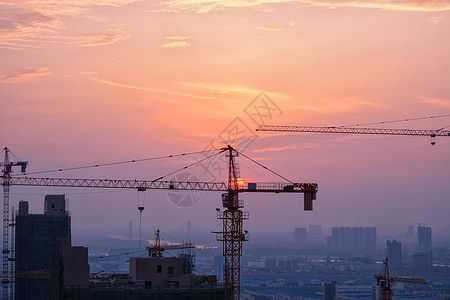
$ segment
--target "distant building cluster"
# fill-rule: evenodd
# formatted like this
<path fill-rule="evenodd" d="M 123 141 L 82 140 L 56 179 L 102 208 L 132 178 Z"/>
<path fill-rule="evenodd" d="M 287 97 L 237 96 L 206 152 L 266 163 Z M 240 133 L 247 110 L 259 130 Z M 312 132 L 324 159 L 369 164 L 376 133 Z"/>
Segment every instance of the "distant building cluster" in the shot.
<path fill-rule="evenodd" d="M 376 250 L 377 244 L 377 234 L 376 227 L 333 227 L 331 231 L 331 235 L 327 239 L 327 246 L 331 251 L 338 252 L 346 251 L 355 252 L 371 252 Z"/>
<path fill-rule="evenodd" d="M 422 225 L 417 227 L 417 240 L 418 246 L 417 251 L 412 251 L 412 267 L 418 272 L 422 271 L 431 270 L 433 266 L 432 237 L 432 231 L 430 227 Z M 395 240 L 390 241 L 386 241 L 386 253 L 389 260 L 389 264 L 391 269 L 396 270 L 404 266 L 403 257 L 404 256 L 402 242 L 398 241 L 394 239 Z M 413 226 L 408 226 L 407 239 L 414 235 L 413 230 Z"/>

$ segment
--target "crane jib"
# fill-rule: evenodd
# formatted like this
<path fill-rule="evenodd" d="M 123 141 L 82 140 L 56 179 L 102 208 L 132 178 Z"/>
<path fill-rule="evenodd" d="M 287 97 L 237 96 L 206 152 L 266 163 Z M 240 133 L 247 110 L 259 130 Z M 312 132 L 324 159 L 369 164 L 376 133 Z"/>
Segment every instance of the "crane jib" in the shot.
<path fill-rule="evenodd" d="M 395 129 L 373 128 L 351 127 L 324 127 L 302 126 L 289 126 L 267 125 L 260 125 L 256 131 L 270 131 L 293 132 L 300 132 L 323 133 L 333 133 L 356 134 L 374 134 L 397 135 L 427 136 L 433 137 L 442 136 L 450 136 L 450 131 L 440 130 L 431 130 L 409 129 Z"/>
<path fill-rule="evenodd" d="M 132 180 L 87 179 L 53 178 L 10 177 L 8 177 L 8 184 L 12 186 L 42 186 L 65 187 L 103 188 L 119 188 L 145 190 L 150 189 L 185 190 L 214 191 L 227 191 L 227 184 L 224 182 L 191 182 L 169 181 Z M 302 193 L 317 193 L 318 187 L 317 183 L 281 183 L 264 182 L 260 183 L 247 183 L 241 188 L 237 192 L 247 192 Z M 2 185 L 6 182 L 4 176 L 0 176 L 0 182 Z"/>

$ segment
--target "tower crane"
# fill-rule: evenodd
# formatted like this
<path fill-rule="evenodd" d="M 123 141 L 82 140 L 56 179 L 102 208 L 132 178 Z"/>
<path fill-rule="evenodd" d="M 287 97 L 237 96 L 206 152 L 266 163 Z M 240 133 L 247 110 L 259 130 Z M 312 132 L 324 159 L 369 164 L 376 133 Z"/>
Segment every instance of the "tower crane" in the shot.
<path fill-rule="evenodd" d="M 450 131 L 442 130 L 431 130 L 397 129 L 370 128 L 352 127 L 338 127 L 334 126 L 330 127 L 297 126 L 270 125 L 261 125 L 255 130 L 260 131 L 268 131 L 291 132 L 302 132 L 325 133 L 334 133 L 357 134 L 372 134 L 395 135 L 427 136 L 434 138 L 439 136 L 446 136 L 450 137 Z M 433 146 L 435 143 L 433 140 L 431 143 Z"/>
<path fill-rule="evenodd" d="M 158 228 L 155 234 L 155 238 L 154 245 L 151 247 L 147 246 L 146 249 L 149 253 L 149 257 L 156 257 L 161 258 L 163 254 L 162 253 L 167 250 L 174 250 L 191 248 L 195 248 L 195 246 L 191 243 L 190 242 L 181 244 L 169 245 L 161 245 L 161 242 L 160 231 Z"/>
<path fill-rule="evenodd" d="M 10 176 L 10 167 L 11 163 L 7 162 L 7 151 L 5 155 L 5 168 L 2 176 L 0 176 L 0 181 L 4 188 L 4 203 L 9 203 L 9 186 L 37 186 L 60 187 L 101 188 L 124 189 L 136 189 L 142 192 L 149 189 L 164 190 L 175 190 L 218 191 L 222 192 L 222 204 L 225 209 L 222 213 L 218 208 L 217 218 L 222 220 L 223 226 L 221 232 L 216 232 L 218 241 L 223 241 L 223 255 L 225 259 L 224 276 L 225 298 L 238 300 L 240 293 L 240 256 L 242 256 L 242 243 L 248 240 L 247 232 L 243 230 L 243 220 L 249 217 L 248 213 L 241 210 L 244 206 L 243 201 L 238 198 L 239 193 L 304 193 L 304 210 L 312 210 L 312 201 L 316 199 L 318 188 L 317 183 L 295 183 L 290 181 L 281 183 L 243 183 L 238 176 L 238 168 L 234 158 L 239 154 L 244 155 L 229 145 L 221 149 L 219 153 L 226 153 L 228 160 L 228 182 L 197 182 L 161 181 L 163 177 L 153 180 L 131 180 L 60 178 L 43 178 L 16 176 Z M 8 215 L 9 207 L 4 206 L 3 223 L 4 240 L 8 227 Z M 4 282 L 8 284 L 9 273 L 3 270 L 2 277 Z M 7 264 L 8 245 L 4 242 L 4 251 L 6 251 L 6 262 Z M 27 162 L 18 162 L 13 165 L 27 166 Z M 5 284 L 3 290 L 5 294 Z M 8 209 L 5 214 L 5 208 Z"/>
<path fill-rule="evenodd" d="M 4 167 L 2 171 L 3 175 L 1 176 L 2 180 L 3 192 L 3 216 L 2 229 L 3 227 L 2 242 L 3 246 L 2 251 L 2 280 L 1 282 L 3 286 L 2 293 L 2 299 L 7 299 L 8 295 L 9 279 L 9 263 L 10 259 L 9 254 L 10 254 L 9 241 L 9 229 L 10 225 L 9 221 L 9 195 L 11 175 L 13 171 L 13 167 L 21 167 L 21 172 L 25 173 L 28 162 L 24 161 L 10 161 L 9 156 L 10 150 L 6 147 L 3 149 L 5 153 L 4 161 L 0 163 L 0 167 Z"/>
<path fill-rule="evenodd" d="M 392 300 L 392 297 L 393 293 L 391 288 L 391 284 L 394 282 L 399 282 L 419 284 L 426 284 L 425 280 L 420 278 L 415 278 L 397 277 L 395 276 L 391 277 L 389 271 L 388 259 L 386 256 L 386 258 L 383 262 L 384 266 L 384 270 L 382 275 L 374 275 L 374 277 L 377 281 L 377 286 L 380 286 L 382 289 L 383 300 Z"/>

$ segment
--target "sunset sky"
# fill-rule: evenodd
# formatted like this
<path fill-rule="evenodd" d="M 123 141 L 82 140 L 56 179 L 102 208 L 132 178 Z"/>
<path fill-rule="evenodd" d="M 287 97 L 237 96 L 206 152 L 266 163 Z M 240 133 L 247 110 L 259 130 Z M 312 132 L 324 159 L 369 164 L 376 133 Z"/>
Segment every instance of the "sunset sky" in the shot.
<path fill-rule="evenodd" d="M 333 126 L 446 115 L 450 114 L 450 1 L 365 0 L 329 1 L 248 0 L 208 1 L 173 0 L 169 1 L 97 0 L 0 0 L 0 139 L 2 148 L 7 145 L 18 159 L 29 161 L 29 172 L 190 152 L 232 144 L 244 153 L 293 181 L 319 183 L 319 193 L 313 212 L 304 212 L 300 195 L 242 195 L 251 216 L 245 227 L 261 236 L 266 231 L 290 232 L 296 227 L 318 224 L 325 226 L 379 226 L 380 231 L 406 232 L 406 226 L 426 222 L 437 232 L 449 229 L 450 193 L 450 137 L 437 138 L 433 147 L 428 137 L 359 136 L 311 134 L 281 134 L 255 131 L 259 124 Z M 101 191 L 78 189 L 46 189 L 34 187 L 11 187 L 11 204 L 17 206 L 19 200 L 30 200 L 32 212 L 42 213 L 44 195 L 49 193 L 68 194 L 74 234 L 89 229 L 126 234 L 129 220 L 138 223 L 137 191 Z M 192 220 L 193 227 L 208 231 L 216 227 L 215 208 L 220 206 L 220 193 L 195 194 L 196 204 L 181 208 L 171 202 L 166 192 L 147 191 L 143 219 L 149 233 L 155 228 L 184 228 L 187 220 Z M 85 178 L 154 179 L 202 158 L 198 155 L 143 163 L 71 172 L 44 173 L 36 176 Z M 382 128 L 450 129 L 450 117 L 375 125 Z M 274 175 L 239 157 L 241 177 L 249 181 L 280 181 Z M 202 181 L 223 181 L 226 177 L 215 170 L 194 167 L 185 171 Z M 240 140 L 234 140 L 232 132 L 239 133 Z"/>

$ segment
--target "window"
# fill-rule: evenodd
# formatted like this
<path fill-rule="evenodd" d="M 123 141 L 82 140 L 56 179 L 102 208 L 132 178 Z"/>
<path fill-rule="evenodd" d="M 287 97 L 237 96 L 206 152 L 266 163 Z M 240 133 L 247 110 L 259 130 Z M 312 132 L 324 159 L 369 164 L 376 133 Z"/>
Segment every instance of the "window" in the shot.
<path fill-rule="evenodd" d="M 51 204 L 51 208 L 55 209 L 53 208 L 55 208 L 55 204 Z"/>
<path fill-rule="evenodd" d="M 157 265 L 157 273 L 162 273 L 162 265 Z"/>
<path fill-rule="evenodd" d="M 174 272 L 174 267 L 173 266 L 169 266 L 168 269 L 168 274 L 173 274 Z"/>

